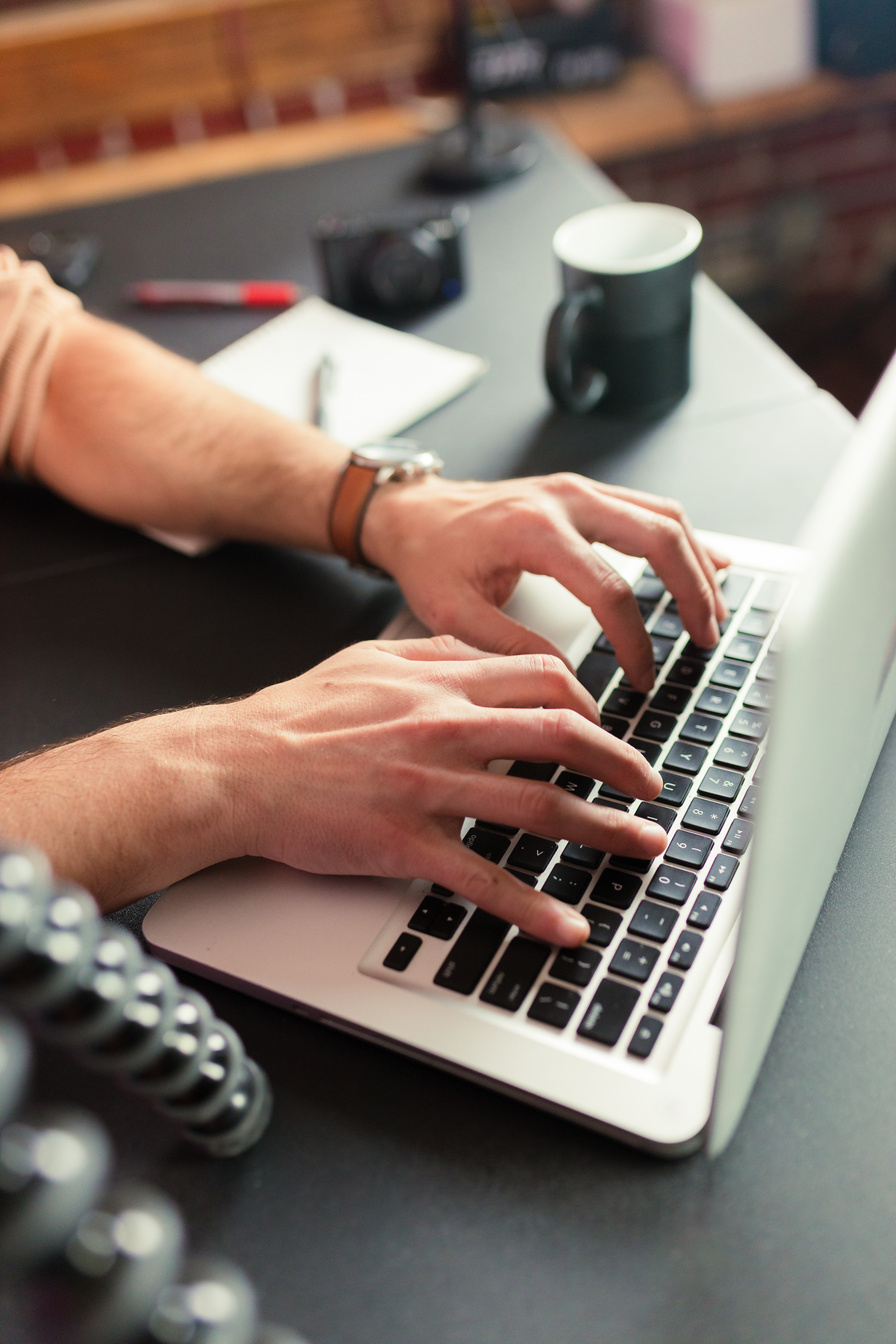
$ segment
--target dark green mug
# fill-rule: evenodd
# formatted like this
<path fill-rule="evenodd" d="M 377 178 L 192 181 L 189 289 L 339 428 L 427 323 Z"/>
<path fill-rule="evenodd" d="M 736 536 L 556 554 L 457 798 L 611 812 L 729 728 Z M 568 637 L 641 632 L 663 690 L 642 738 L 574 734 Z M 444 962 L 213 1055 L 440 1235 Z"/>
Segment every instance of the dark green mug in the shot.
<path fill-rule="evenodd" d="M 677 404 L 689 390 L 692 290 L 702 230 L 696 218 L 675 207 L 646 203 L 622 202 L 589 210 L 566 221 L 554 234 L 553 248 L 561 266 L 564 297 L 550 318 L 545 347 L 545 376 L 551 393 L 560 407 L 583 415 L 599 408 L 611 413 L 662 413 Z"/>

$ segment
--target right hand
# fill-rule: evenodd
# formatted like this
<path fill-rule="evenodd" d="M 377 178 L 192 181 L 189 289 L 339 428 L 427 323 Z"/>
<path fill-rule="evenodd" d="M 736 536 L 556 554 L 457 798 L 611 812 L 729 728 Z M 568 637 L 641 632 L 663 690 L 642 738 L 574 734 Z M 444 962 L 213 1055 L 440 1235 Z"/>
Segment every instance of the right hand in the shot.
<path fill-rule="evenodd" d="M 659 826 L 619 811 L 585 802 L 552 785 L 488 772 L 488 762 L 506 758 L 557 762 L 639 798 L 655 798 L 663 782 L 640 754 L 601 728 L 596 704 L 559 658 L 541 654 L 504 657 L 485 654 L 446 635 L 434 639 L 363 643 L 344 650 L 294 680 L 261 691 L 238 703 L 208 707 L 206 713 L 226 721 L 215 741 L 223 745 L 233 791 L 232 852 L 257 854 L 307 871 L 427 879 L 438 882 L 541 940 L 578 946 L 589 933 L 585 918 L 545 893 L 534 890 L 462 845 L 459 832 L 465 815 L 517 826 L 547 837 L 565 838 L 630 857 L 653 857 L 664 849 L 667 837 Z"/>

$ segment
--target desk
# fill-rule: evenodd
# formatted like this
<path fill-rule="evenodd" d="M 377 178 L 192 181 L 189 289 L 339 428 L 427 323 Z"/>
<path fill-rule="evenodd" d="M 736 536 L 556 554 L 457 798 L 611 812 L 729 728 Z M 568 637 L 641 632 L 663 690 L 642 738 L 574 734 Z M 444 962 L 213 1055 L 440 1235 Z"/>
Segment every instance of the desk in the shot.
<path fill-rule="evenodd" d="M 896 904 L 889 896 L 896 860 L 890 801 L 896 791 L 896 733 L 883 752 L 743 1123 L 728 1152 L 713 1165 L 700 1156 L 673 1164 L 652 1159 L 488 1091 L 210 984 L 201 986 L 269 1073 L 277 1096 L 272 1127 L 256 1150 L 228 1165 L 193 1156 L 139 1102 L 49 1051 L 40 1051 L 35 1093 L 84 1103 L 102 1116 L 115 1138 L 121 1171 L 153 1181 L 180 1199 L 195 1246 L 232 1256 L 255 1278 L 265 1316 L 301 1328 L 315 1344 L 692 1344 L 865 1344 L 894 1337 L 896 1240 L 890 1180 L 896 1173 L 896 1027 L 892 1010 Z M 567 467 L 681 496 L 698 524 L 789 542 L 849 433 L 850 420 L 707 284 L 698 295 L 696 391 L 661 427 L 569 418 L 550 409 L 538 368 L 542 329 L 556 292 L 549 236 L 562 218 L 614 195 L 608 183 L 562 147 L 547 141 L 537 171 L 471 202 L 469 295 L 418 326 L 426 334 L 488 356 L 492 371 L 477 388 L 421 425 L 417 437 L 446 456 L 449 472 L 487 475 Z M 240 692 L 300 671 L 348 640 L 375 634 L 396 605 L 394 590 L 329 560 L 236 544 L 192 562 L 22 486 L 0 489 L 0 607 L 7 635 L 0 650 L 2 756 L 142 710 Z M 249 315 L 125 315 L 116 299 L 122 284 L 141 275 L 266 273 L 316 284 L 306 227 L 321 209 L 368 208 L 408 196 L 418 149 L 405 147 L 380 154 L 70 212 L 56 222 L 94 228 L 105 238 L 105 260 L 86 298 L 95 310 L 128 319 L 164 343 L 200 359 L 253 325 Z M 15 1322 L 4 1333 L 4 1344 L 25 1340 Z"/>

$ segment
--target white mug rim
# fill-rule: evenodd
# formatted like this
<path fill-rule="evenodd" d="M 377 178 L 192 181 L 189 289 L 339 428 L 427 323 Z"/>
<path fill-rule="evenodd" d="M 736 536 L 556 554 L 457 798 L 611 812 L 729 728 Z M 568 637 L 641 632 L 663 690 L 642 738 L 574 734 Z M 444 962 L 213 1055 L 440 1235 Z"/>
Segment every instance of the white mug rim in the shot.
<path fill-rule="evenodd" d="M 701 224 L 693 215 L 677 207 L 657 203 L 637 202 L 619 202 L 593 208 L 570 217 L 553 234 L 553 251 L 561 262 L 579 272 L 598 275 L 635 274 L 664 269 L 692 254 L 700 244 L 703 232 Z M 685 229 L 682 238 L 669 246 L 637 257 L 613 259 L 598 265 L 584 265 L 570 254 L 564 255 L 564 248 L 568 246 L 568 234 L 580 230 L 584 221 L 589 220 L 607 222 L 627 216 L 644 216 L 648 213 L 679 224 Z"/>

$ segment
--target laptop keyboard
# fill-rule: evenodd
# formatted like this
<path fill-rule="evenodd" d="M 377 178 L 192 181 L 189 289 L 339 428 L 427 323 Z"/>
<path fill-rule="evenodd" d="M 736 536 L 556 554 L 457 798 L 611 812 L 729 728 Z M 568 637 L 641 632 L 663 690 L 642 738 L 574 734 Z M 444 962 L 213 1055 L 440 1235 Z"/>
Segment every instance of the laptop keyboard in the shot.
<path fill-rule="evenodd" d="M 438 989 L 473 998 L 488 1007 L 626 1054 L 633 1061 L 649 1059 L 720 911 L 734 898 L 729 892 L 751 840 L 761 772 L 761 755 L 776 674 L 775 632 L 790 583 L 740 569 L 729 571 L 722 588 L 731 613 L 715 651 L 700 650 L 685 635 L 675 601 L 649 568 L 633 588 L 654 646 L 658 682 L 649 697 L 635 691 L 623 676 L 611 644 L 603 634 L 579 665 L 578 678 L 600 704 L 602 726 L 634 747 L 661 771 L 664 789 L 654 802 L 640 802 L 601 782 L 551 763 L 513 762 L 508 773 L 550 783 L 593 803 L 628 811 L 658 823 L 668 832 L 667 851 L 656 860 L 635 860 L 476 819 L 467 828 L 462 841 L 480 855 L 582 912 L 591 928 L 586 945 L 560 950 L 536 941 L 437 884 L 424 884 L 418 905 L 399 917 L 404 927 L 379 960 L 377 973 L 421 987 L 414 965 L 429 964 L 425 979 Z M 432 969 L 432 944 L 441 949 L 434 975 Z"/>

